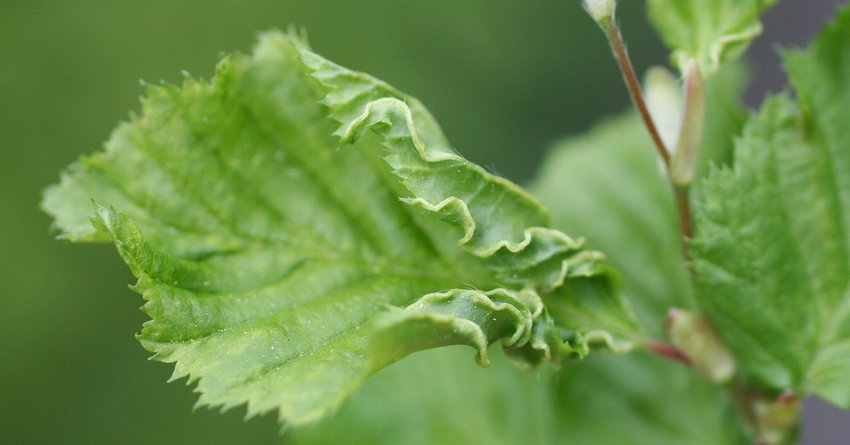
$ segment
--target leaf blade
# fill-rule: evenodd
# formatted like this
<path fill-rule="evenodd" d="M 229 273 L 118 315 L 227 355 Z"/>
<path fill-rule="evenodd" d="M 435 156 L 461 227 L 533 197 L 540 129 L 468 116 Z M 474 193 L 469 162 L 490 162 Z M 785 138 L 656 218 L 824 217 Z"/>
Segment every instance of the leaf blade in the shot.
<path fill-rule="evenodd" d="M 143 309 L 151 316 L 138 338 L 157 360 L 175 363 L 174 378 L 188 377 L 201 394 L 198 404 L 228 408 L 246 404 L 249 416 L 275 410 L 286 425 L 305 425 L 332 413 L 370 374 L 424 345 L 471 344 L 483 359 L 487 345 L 502 340 L 505 347 L 517 350 L 516 358 L 530 365 L 572 349 L 559 335 L 535 291 L 556 288 L 571 276 L 594 276 L 603 262 L 601 256 L 548 226 L 548 213 L 536 200 L 515 185 L 464 160 L 449 147 L 435 121 L 417 101 L 376 80 L 328 63 L 335 73 L 367 82 L 335 89 L 315 80 L 327 71 L 312 73 L 303 62 L 309 53 L 299 36 L 264 33 L 251 56 L 235 55 L 222 60 L 210 82 L 187 77 L 181 86 L 149 86 L 140 113 L 115 131 L 103 151 L 80 159 L 45 196 L 43 207 L 72 241 L 112 241 L 138 281 L 134 288 L 147 301 Z M 417 316 L 396 321 L 399 327 L 417 317 L 434 323 L 419 336 L 386 346 L 372 340 L 393 326 L 386 318 L 399 311 Z M 362 117 L 357 140 L 341 151 L 334 131 L 347 106 L 362 116 L 361 105 L 373 108 Z M 499 322 L 442 311 L 438 305 L 416 305 L 455 292 L 456 308 L 479 309 Z M 464 327 L 462 334 L 433 341 L 427 335 L 440 335 L 446 319 L 448 328 Z M 88 227 L 90 199 L 99 203 Z M 334 97 L 354 102 L 331 104 Z M 400 139 L 387 138 L 389 132 L 399 132 Z M 356 99 L 365 91 L 367 103 Z"/>
<path fill-rule="evenodd" d="M 767 101 L 759 115 L 751 120 L 736 150 L 735 168 L 718 171 L 707 181 L 699 212 L 701 232 L 694 246 L 700 301 L 751 378 L 772 389 L 790 388 L 803 393 L 811 391 L 845 408 L 850 404 L 850 387 L 845 383 L 850 364 L 844 352 L 850 332 L 850 315 L 847 311 L 850 282 L 850 266 L 846 234 L 850 231 L 849 218 L 850 157 L 846 149 L 849 135 L 840 115 L 848 105 L 846 63 L 850 48 L 846 43 L 850 30 L 850 12 L 843 7 L 836 20 L 816 40 L 809 50 L 786 54 L 786 62 L 800 101 L 799 105 L 784 95 Z"/>

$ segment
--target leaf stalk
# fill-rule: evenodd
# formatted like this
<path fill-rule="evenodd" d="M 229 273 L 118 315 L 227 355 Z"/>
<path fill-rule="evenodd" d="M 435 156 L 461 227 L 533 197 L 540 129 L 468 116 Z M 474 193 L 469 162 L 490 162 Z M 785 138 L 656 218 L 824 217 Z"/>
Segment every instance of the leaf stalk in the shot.
<path fill-rule="evenodd" d="M 664 143 L 647 105 L 641 86 L 631 61 L 619 28 L 615 19 L 611 18 L 604 29 L 613 53 L 633 102 L 639 113 L 667 170 L 669 171 L 671 162 L 670 152 Z"/>
<path fill-rule="evenodd" d="M 649 339 L 646 343 L 647 350 L 655 355 L 675 361 L 689 367 L 693 365 L 691 358 L 683 351 L 674 345 L 654 339 Z"/>

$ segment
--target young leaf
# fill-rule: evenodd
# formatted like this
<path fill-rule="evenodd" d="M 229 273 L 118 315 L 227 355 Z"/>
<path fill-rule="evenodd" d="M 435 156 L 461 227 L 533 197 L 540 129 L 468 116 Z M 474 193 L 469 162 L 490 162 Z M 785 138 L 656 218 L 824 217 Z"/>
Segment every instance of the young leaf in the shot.
<path fill-rule="evenodd" d="M 590 299 L 611 286 L 601 256 L 548 226 L 546 209 L 514 184 L 492 175 L 454 154 L 430 114 L 414 99 L 373 78 L 343 69 L 310 52 L 298 37 L 266 33 L 251 56 L 234 55 L 221 62 L 211 82 L 187 78 L 181 86 L 149 86 L 141 114 L 116 129 L 104 151 L 81 159 L 45 194 L 44 205 L 65 237 L 74 241 L 113 241 L 138 281 L 134 287 L 147 301 L 143 309 L 151 316 L 138 338 L 157 360 L 176 363 L 174 378 L 186 376 L 198 383 L 199 404 L 227 408 L 247 403 L 249 416 L 277 409 L 281 420 L 294 425 L 313 422 L 336 408 L 367 376 L 404 355 L 423 348 L 453 344 L 472 344 L 485 364 L 487 344 L 501 340 L 515 357 L 531 363 L 574 350 L 587 330 L 605 329 L 579 320 L 555 326 L 538 293 L 552 291 L 572 277 L 599 278 L 587 291 Z M 341 147 L 333 132 L 336 127 L 348 145 Z M 90 223 L 91 199 L 98 203 Z M 391 335 L 405 326 L 405 335 Z M 560 328 L 571 334 L 562 340 Z"/>
<path fill-rule="evenodd" d="M 850 148 L 850 128 L 847 124 L 846 114 L 850 103 L 850 7 L 845 6 L 839 12 L 835 22 L 827 28 L 809 51 L 793 51 L 785 54 L 786 65 L 804 111 L 809 136 L 818 147 L 815 162 L 823 176 L 815 176 L 821 183 L 829 182 L 828 186 L 821 185 L 823 193 L 821 201 L 830 210 L 826 212 L 833 225 L 832 231 L 824 230 L 819 246 L 823 248 L 821 260 L 809 265 L 811 271 L 819 276 L 818 280 L 823 286 L 823 293 L 820 298 L 820 318 L 827 321 L 820 328 L 818 343 L 820 349 L 806 378 L 806 387 L 845 409 L 850 409 L 850 385 L 847 378 L 850 373 Z M 813 237 L 805 240 L 814 242 Z"/>
<path fill-rule="evenodd" d="M 474 374 L 470 363 L 457 361 L 458 352 L 446 349 L 416 356 L 388 369 L 371 379 L 336 418 L 321 427 L 292 432 L 293 443 L 304 445 L 344 442 L 380 444 L 458 444 L 481 443 L 510 445 L 520 443 L 549 444 L 750 444 L 724 392 L 691 370 L 640 354 L 614 356 L 590 355 L 583 364 L 554 373 L 544 368 L 533 374 L 520 373 L 509 367 L 494 366 L 493 373 Z M 632 305 L 648 327 L 659 329 L 669 306 L 693 306 L 681 253 L 669 191 L 652 151 L 652 143 L 636 115 L 629 114 L 603 124 L 585 136 L 568 139 L 557 145 L 532 189 L 552 211 L 556 228 L 587 234 L 589 245 L 610 247 L 610 261 L 623 267 L 623 284 Z M 723 144 L 702 153 L 718 153 L 724 162 L 727 141 L 737 130 L 738 110 L 730 115 L 726 107 L 740 90 L 740 71 L 731 78 L 719 75 L 711 81 L 730 80 L 710 86 L 708 125 L 718 130 L 713 140 Z M 564 288 L 543 297 L 554 317 L 562 309 L 549 298 Z M 564 287 L 577 286 L 581 282 L 571 279 Z M 583 311 L 573 310 L 569 318 L 575 319 Z M 599 317 L 607 312 L 594 309 L 593 316 Z M 615 198 L 614 205 L 596 205 Z M 616 419 L 617 427 L 611 428 L 611 419 Z M 498 365 L 499 353 L 491 359 Z"/>
<path fill-rule="evenodd" d="M 371 130 L 381 138 L 381 143 L 387 151 L 383 158 L 411 196 L 401 198 L 404 202 L 435 215 L 459 229 L 460 243 L 465 250 L 483 259 L 500 279 L 520 287 L 529 287 L 549 290 L 560 286 L 568 275 L 583 275 L 601 260 L 599 253 L 583 253 L 581 244 L 558 231 L 545 228 L 549 223 L 549 214 L 541 204 L 509 181 L 489 174 L 482 168 L 468 162 L 452 150 L 433 118 L 416 99 L 405 96 L 390 86 L 370 76 L 343 68 L 302 47 L 302 60 L 315 72 L 311 74 L 329 89 L 323 101 L 330 109 L 330 116 L 341 124 L 336 132 L 346 144 L 356 142 Z"/>
<path fill-rule="evenodd" d="M 795 105 L 786 95 L 767 101 L 759 115 L 751 120 L 736 150 L 735 167 L 716 171 L 705 183 L 699 211 L 699 235 L 694 244 L 694 261 L 701 304 L 749 376 L 774 389 L 790 388 L 798 392 L 812 391 L 844 408 L 850 407 L 850 319 L 850 156 L 850 134 L 844 116 L 850 104 L 850 8 L 843 8 L 834 24 L 827 28 L 809 51 L 788 53 L 786 61 L 802 106 Z"/>
<path fill-rule="evenodd" d="M 680 70 L 684 69 L 688 60 L 696 60 L 703 75 L 708 77 L 715 73 L 720 67 L 742 54 L 752 40 L 762 32 L 762 26 L 759 20 L 760 13 L 772 5 L 777 0 L 649 0 L 647 5 L 649 16 L 667 46 L 673 50 L 672 58 L 674 63 Z"/>

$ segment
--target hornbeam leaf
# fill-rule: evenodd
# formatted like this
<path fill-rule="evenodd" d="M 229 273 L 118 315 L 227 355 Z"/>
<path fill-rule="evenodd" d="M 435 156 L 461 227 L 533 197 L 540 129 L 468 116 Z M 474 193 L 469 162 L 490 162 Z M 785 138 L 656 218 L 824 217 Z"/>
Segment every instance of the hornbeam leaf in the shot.
<path fill-rule="evenodd" d="M 833 231 L 823 228 L 820 239 L 809 238 L 805 241 L 817 242 L 824 250 L 819 262 L 810 257 L 809 269 L 817 275 L 822 292 L 819 302 L 819 316 L 825 323 L 820 326 L 818 345 L 819 349 L 812 367 L 806 375 L 806 385 L 822 397 L 846 409 L 850 409 L 850 308 L 850 128 L 847 124 L 847 111 L 850 106 L 850 8 L 844 6 L 833 23 L 829 25 L 808 52 L 794 51 L 785 54 L 785 62 L 803 108 L 810 135 L 818 147 L 815 161 L 823 175 L 818 177 L 823 191 L 822 200 L 829 209 L 827 217 L 832 221 Z"/>
<path fill-rule="evenodd" d="M 850 133 L 845 115 L 850 105 L 850 8 L 845 7 L 809 50 L 787 53 L 786 62 L 799 98 L 799 105 L 783 94 L 769 101 L 750 123 L 736 149 L 734 169 L 717 170 L 706 183 L 698 215 L 699 236 L 694 244 L 694 264 L 698 274 L 697 291 L 701 304 L 750 377 L 774 389 L 791 388 L 799 393 L 812 392 L 845 408 L 850 408 L 850 244 Z"/>
<path fill-rule="evenodd" d="M 413 356 L 371 378 L 333 420 L 319 427 L 294 431 L 289 438 L 298 445 L 339 443 L 398 444 L 584 444 L 752 444 L 724 391 L 690 370 L 644 354 L 612 355 L 592 354 L 579 366 L 567 366 L 558 372 L 545 367 L 531 374 L 498 365 L 503 354 L 491 352 L 492 372 L 476 373 L 470 362 L 457 359 L 467 352 L 444 348 Z M 669 307 L 695 307 L 682 257 L 670 193 L 654 155 L 652 143 L 636 114 L 631 113 L 601 124 L 587 135 L 567 139 L 556 145 L 532 189 L 551 211 L 557 228 L 587 235 L 589 246 L 606 249 L 611 263 L 620 267 L 625 293 L 647 327 L 660 329 Z M 595 300 L 585 293 L 579 301 L 559 297 L 586 284 L 576 277 L 543 298 L 552 318 L 568 317 L 575 324 L 585 319 L 589 326 L 608 326 L 609 332 L 616 332 L 619 309 L 604 311 L 613 300 Z M 738 129 L 727 104 L 739 93 L 739 72 L 725 82 L 710 84 L 708 126 L 716 130 L 704 154 L 717 154 L 713 162 L 725 161 L 726 146 Z M 727 78 L 720 73 L 712 82 Z M 610 313 L 610 321 L 600 319 Z M 508 350 L 509 357 L 518 351 Z"/>
<path fill-rule="evenodd" d="M 599 253 L 585 250 L 581 242 L 548 227 L 548 214 L 541 204 L 516 186 L 464 160 L 451 149 L 435 121 L 416 100 L 371 77 L 341 68 L 312 53 L 299 37 L 277 33 L 263 34 L 252 56 L 236 55 L 223 59 L 210 82 L 186 77 L 182 86 L 148 86 L 141 113 L 118 127 L 102 152 L 79 159 L 45 195 L 44 206 L 65 238 L 74 241 L 112 241 L 138 281 L 134 288 L 146 301 L 143 310 L 151 316 L 138 338 L 157 360 L 175 363 L 174 378 L 187 377 L 198 385 L 199 404 L 229 408 L 246 403 L 249 416 L 277 410 L 282 421 L 293 426 L 313 422 L 333 411 L 366 377 L 412 351 L 451 344 L 471 344 L 485 364 L 487 345 L 501 340 L 509 355 L 529 365 L 567 353 L 583 355 L 573 347 L 606 330 L 582 317 L 572 324 L 567 315 L 556 320 L 542 307 L 543 298 L 575 278 L 599 280 L 573 294 L 576 300 L 619 297 L 599 291 L 611 289 L 613 277 Z M 631 341 L 637 333 L 618 329 L 616 340 Z M 630 325 L 629 312 L 621 311 L 622 324 Z"/>
<path fill-rule="evenodd" d="M 329 92 L 323 101 L 331 110 L 330 116 L 341 124 L 336 133 L 346 142 L 355 142 L 372 129 L 379 137 L 388 153 L 383 157 L 411 196 L 401 198 L 404 202 L 436 214 L 440 219 L 458 227 L 462 247 L 477 256 L 487 258 L 487 265 L 497 273 L 499 278 L 515 285 L 551 289 L 560 286 L 568 275 L 581 275 L 584 268 L 592 268 L 603 259 L 598 253 L 582 252 L 583 244 L 558 231 L 546 228 L 550 222 L 548 211 L 535 199 L 507 180 L 490 174 L 480 167 L 470 163 L 452 150 L 433 118 L 416 99 L 405 96 L 385 83 L 370 76 L 343 68 L 302 47 L 302 58 L 313 71 L 312 75 L 328 88 Z"/>
<path fill-rule="evenodd" d="M 672 57 L 674 63 L 680 70 L 684 68 L 688 60 L 696 60 L 703 75 L 710 76 L 726 63 L 732 61 L 744 52 L 754 38 L 761 34 L 762 26 L 759 17 L 760 13 L 774 4 L 777 0 L 650 0 L 647 4 L 649 16 L 666 45 L 673 50 Z"/>
<path fill-rule="evenodd" d="M 384 158 L 403 185 L 413 196 L 402 201 L 428 212 L 457 227 L 461 246 L 467 251 L 482 258 L 499 280 L 520 288 L 529 288 L 553 293 L 552 304 L 560 305 L 558 324 L 574 331 L 566 350 L 584 355 L 588 350 L 588 342 L 605 345 L 608 349 L 625 351 L 630 349 L 637 327 L 616 286 L 616 273 L 604 265 L 600 252 L 583 250 L 583 244 L 556 230 L 540 227 L 549 223 L 549 214 L 542 205 L 508 181 L 494 176 L 459 156 L 450 148 L 427 110 L 416 100 L 405 96 L 386 84 L 368 75 L 351 71 L 333 63 L 302 47 L 302 58 L 313 71 L 313 76 L 330 89 L 323 102 L 331 108 L 331 116 L 341 124 L 336 133 L 349 143 L 358 140 L 371 128 L 380 138 L 388 153 Z M 535 362 L 551 355 L 546 346 L 549 328 L 538 330 L 535 352 L 525 356 Z M 588 315 L 605 314 L 596 319 L 610 322 L 601 324 L 586 323 L 586 317 L 568 317 L 589 309 Z M 563 284 L 568 277 L 586 283 L 574 291 L 568 290 Z M 589 277 L 599 277 L 595 280 L 582 280 Z"/>

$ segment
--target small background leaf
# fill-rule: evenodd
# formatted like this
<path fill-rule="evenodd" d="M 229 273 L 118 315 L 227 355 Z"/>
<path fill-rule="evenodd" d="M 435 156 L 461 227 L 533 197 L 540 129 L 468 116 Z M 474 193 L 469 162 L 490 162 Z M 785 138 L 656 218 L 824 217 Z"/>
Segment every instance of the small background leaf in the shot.
<path fill-rule="evenodd" d="M 751 41 L 761 33 L 762 27 L 759 16 L 762 11 L 774 4 L 777 0 L 649 0 L 647 4 L 649 16 L 666 45 L 671 48 L 673 62 L 681 71 L 689 59 L 695 59 L 705 76 L 712 76 L 719 68 L 743 54 Z"/>

